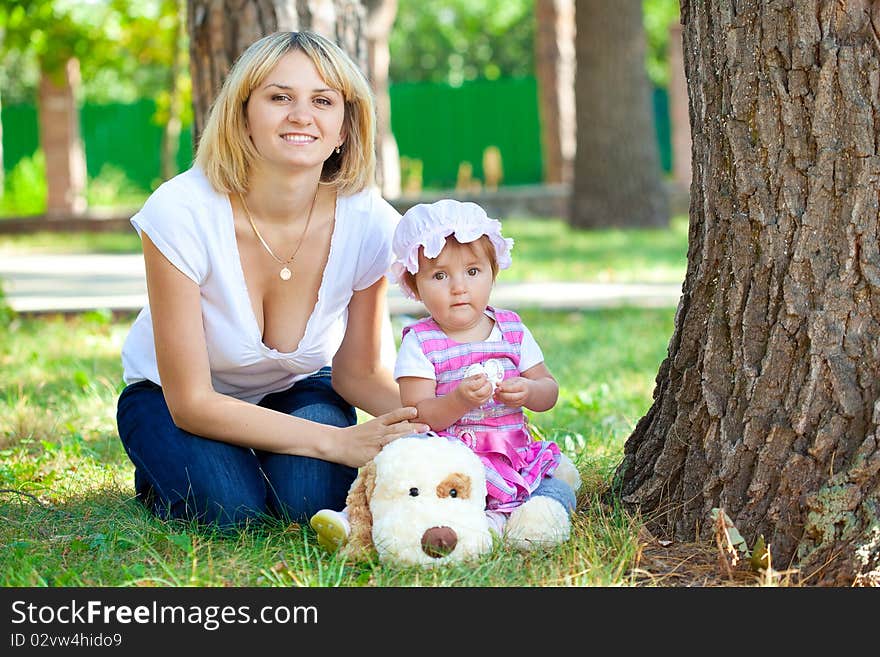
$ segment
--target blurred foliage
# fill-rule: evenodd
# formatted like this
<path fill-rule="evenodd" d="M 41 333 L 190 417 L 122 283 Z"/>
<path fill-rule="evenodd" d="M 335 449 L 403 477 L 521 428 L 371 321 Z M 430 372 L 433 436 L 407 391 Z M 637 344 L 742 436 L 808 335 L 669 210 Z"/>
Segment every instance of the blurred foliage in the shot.
<path fill-rule="evenodd" d="M 90 102 L 131 102 L 142 97 L 155 97 L 159 102 L 168 88 L 179 9 L 186 0 L 29 0 L 26 4 L 16 0 L 0 0 L 0 28 L 4 31 L 0 51 L 3 63 L 0 67 L 0 86 L 5 104 L 35 101 L 40 67 L 48 72 L 57 71 L 71 56 L 80 59 L 83 100 Z"/>
<path fill-rule="evenodd" d="M 467 80 L 479 78 L 492 79 L 533 75 L 534 69 L 533 41 L 535 32 L 533 0 L 433 0 L 429 3 L 422 0 L 399 0 L 397 17 L 389 41 L 391 55 L 389 77 L 392 83 L 419 81 L 446 82 L 456 86 Z"/>
<path fill-rule="evenodd" d="M 390 39 L 391 62 L 389 76 L 392 83 L 421 81 L 446 82 L 456 86 L 467 80 L 482 78 L 517 77 L 534 75 L 535 66 L 534 57 L 535 19 L 534 0 L 433 0 L 429 3 L 419 0 L 399 0 L 397 16 Z M 646 66 L 650 79 L 658 86 L 666 86 L 668 79 L 666 55 L 670 23 L 679 19 L 679 0 L 643 0 L 643 13 L 647 47 Z"/>
<path fill-rule="evenodd" d="M 649 77 L 656 86 L 664 87 L 668 85 L 669 75 L 667 60 L 667 47 L 669 39 L 669 28 L 671 24 L 679 22 L 680 18 L 679 0 L 643 0 L 643 21 L 646 35 L 647 49 L 647 57 L 646 66 Z"/>
<path fill-rule="evenodd" d="M 80 59 L 83 82 L 83 100 L 91 102 L 129 102 L 148 96 L 158 101 L 157 122 L 163 123 L 167 114 L 169 78 L 174 53 L 176 25 L 184 0 L 28 0 L 0 0 L 0 26 L 2 30 L 0 80 L 4 103 L 26 102 L 35 99 L 40 64 L 52 71 L 73 55 Z M 534 75 L 535 0 L 399 0 L 397 15 L 390 38 L 390 81 L 395 82 L 432 81 L 457 85 L 466 80 Z M 646 66 L 652 81 L 660 87 L 667 83 L 666 51 L 669 23 L 678 20 L 679 0 L 642 0 L 647 44 Z M 191 111 L 188 70 L 184 70 L 179 83 L 183 85 L 187 112 Z M 185 114 L 182 124 L 187 125 L 192 118 Z"/>
<path fill-rule="evenodd" d="M 45 159 L 42 149 L 38 149 L 32 156 L 21 159 L 3 180 L 3 193 L 0 197 L 0 217 L 19 217 L 45 213 L 47 202 L 47 188 Z M 123 170 L 110 164 L 105 164 L 97 175 L 87 180 L 86 195 L 89 207 L 136 207 L 142 204 L 145 199 L 145 194 L 137 185 L 128 178 Z"/>
<path fill-rule="evenodd" d="M 0 197 L 0 216 L 25 216 L 45 213 L 47 202 L 46 169 L 44 156 L 42 150 L 38 150 L 30 157 L 22 158 L 5 177 L 3 183 L 3 193 Z"/>

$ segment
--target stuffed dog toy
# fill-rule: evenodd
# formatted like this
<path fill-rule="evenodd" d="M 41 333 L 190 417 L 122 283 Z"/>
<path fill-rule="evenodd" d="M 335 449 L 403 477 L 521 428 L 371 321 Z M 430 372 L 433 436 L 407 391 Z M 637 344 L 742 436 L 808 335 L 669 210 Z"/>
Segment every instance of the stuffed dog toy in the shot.
<path fill-rule="evenodd" d="M 491 550 L 492 540 L 485 512 L 486 484 L 483 463 L 464 443 L 429 434 L 399 438 L 386 446 L 359 473 L 348 493 L 347 504 L 351 533 L 341 554 L 357 559 L 365 557 L 375 549 L 381 562 L 392 562 L 397 564 L 430 566 L 472 559 Z"/>
<path fill-rule="evenodd" d="M 485 469 L 479 458 L 463 443 L 433 434 L 423 434 L 400 438 L 385 446 L 373 460 L 363 467 L 350 488 L 346 502 L 351 532 L 340 554 L 358 560 L 376 552 L 380 561 L 406 565 L 431 566 L 474 559 L 490 551 L 493 543 L 485 511 L 486 491 Z M 570 531 L 569 515 L 560 504 L 550 497 L 531 497 L 512 513 L 504 536 L 515 548 L 528 550 L 552 546 L 568 539 Z M 569 483 L 576 492 L 580 485 L 579 473 L 571 461 L 565 455 L 555 475 Z"/>

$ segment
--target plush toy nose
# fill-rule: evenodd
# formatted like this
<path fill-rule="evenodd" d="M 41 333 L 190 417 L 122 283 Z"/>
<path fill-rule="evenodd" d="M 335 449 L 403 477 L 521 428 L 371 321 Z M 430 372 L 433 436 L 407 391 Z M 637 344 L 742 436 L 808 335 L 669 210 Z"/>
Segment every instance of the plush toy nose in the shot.
<path fill-rule="evenodd" d="M 445 526 L 431 527 L 423 533 L 421 544 L 424 553 L 433 558 L 441 558 L 453 551 L 457 543 L 457 536 L 455 532 L 452 528 Z"/>

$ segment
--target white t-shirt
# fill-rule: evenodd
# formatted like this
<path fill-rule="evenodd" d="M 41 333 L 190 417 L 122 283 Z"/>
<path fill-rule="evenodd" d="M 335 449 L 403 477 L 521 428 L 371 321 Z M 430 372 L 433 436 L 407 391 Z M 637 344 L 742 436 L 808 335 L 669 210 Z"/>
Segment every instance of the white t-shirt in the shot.
<path fill-rule="evenodd" d="M 217 192 L 200 169 L 195 166 L 161 185 L 131 220 L 139 235 L 146 233 L 162 254 L 177 268 L 200 286 L 202 314 L 213 386 L 217 392 L 257 403 L 264 395 L 289 388 L 295 382 L 330 364 L 342 341 L 346 327 L 349 301 L 353 292 L 368 288 L 386 273 L 392 260 L 391 237 L 401 215 L 374 190 L 366 190 L 350 196 L 337 198 L 331 245 L 316 305 L 298 347 L 292 352 L 280 352 L 264 344 L 247 291 L 236 240 L 232 211 L 228 196 Z M 150 308 L 146 305 L 135 320 L 121 350 L 126 384 L 147 379 L 161 385 L 157 366 Z"/>
<path fill-rule="evenodd" d="M 396 381 L 403 377 L 415 377 L 436 380 L 435 370 L 433 365 L 422 350 L 415 332 L 410 330 L 403 338 L 398 354 L 394 370 L 394 377 Z M 528 328 L 523 324 L 523 337 L 521 345 L 519 371 L 523 372 L 544 361 L 542 351 Z M 486 341 L 491 342 L 500 342 L 503 338 L 502 333 L 495 323 Z"/>

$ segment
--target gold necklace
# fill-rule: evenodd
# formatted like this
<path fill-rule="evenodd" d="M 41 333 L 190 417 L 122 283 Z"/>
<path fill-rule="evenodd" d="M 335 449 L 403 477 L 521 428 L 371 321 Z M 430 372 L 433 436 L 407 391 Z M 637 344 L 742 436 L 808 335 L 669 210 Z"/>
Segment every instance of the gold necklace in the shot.
<path fill-rule="evenodd" d="M 307 233 L 318 192 L 320 186 L 316 186 L 316 190 L 309 211 L 304 229 L 299 241 L 292 255 L 286 261 L 279 258 L 271 249 L 260 233 L 252 217 L 243 195 L 239 195 L 243 208 L 251 226 L 257 238 L 272 258 L 282 265 L 282 269 L 279 272 L 279 277 L 285 281 L 289 280 L 292 276 L 291 268 L 287 267 L 292 263 L 304 241 Z"/>

